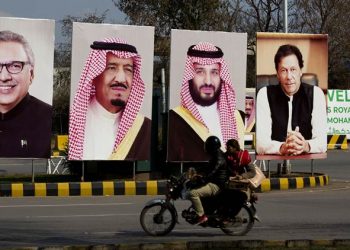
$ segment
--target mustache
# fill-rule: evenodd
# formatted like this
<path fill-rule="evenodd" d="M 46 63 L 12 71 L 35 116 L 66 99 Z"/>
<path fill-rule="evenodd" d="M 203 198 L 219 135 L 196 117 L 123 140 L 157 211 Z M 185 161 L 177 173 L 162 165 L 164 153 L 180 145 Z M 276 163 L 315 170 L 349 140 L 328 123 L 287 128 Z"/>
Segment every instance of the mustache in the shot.
<path fill-rule="evenodd" d="M 209 87 L 215 89 L 215 87 L 211 84 L 204 84 L 200 86 L 200 89 L 205 87 Z"/>
<path fill-rule="evenodd" d="M 115 83 L 114 83 L 109 86 L 112 87 L 121 87 L 127 89 L 128 87 L 126 84 L 119 82 Z"/>

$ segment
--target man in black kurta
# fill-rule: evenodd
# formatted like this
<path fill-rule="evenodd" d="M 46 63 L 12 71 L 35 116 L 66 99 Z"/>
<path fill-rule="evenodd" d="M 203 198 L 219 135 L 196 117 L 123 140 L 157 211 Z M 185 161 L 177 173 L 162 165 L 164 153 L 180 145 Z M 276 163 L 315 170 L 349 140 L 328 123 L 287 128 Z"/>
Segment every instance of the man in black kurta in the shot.
<path fill-rule="evenodd" d="M 34 77 L 34 54 L 29 44 L 23 36 L 11 31 L 0 31 L 0 157 L 39 158 L 48 158 L 50 155 L 50 142 L 51 132 L 52 110 L 51 106 L 35 98 L 28 93 L 29 89 Z"/>
<path fill-rule="evenodd" d="M 50 148 L 51 144 L 50 141 L 51 121 L 52 111 L 51 106 L 28 94 L 27 94 L 18 105 L 7 113 L 0 113 L 0 157 L 39 158 L 48 158 L 50 155 Z"/>

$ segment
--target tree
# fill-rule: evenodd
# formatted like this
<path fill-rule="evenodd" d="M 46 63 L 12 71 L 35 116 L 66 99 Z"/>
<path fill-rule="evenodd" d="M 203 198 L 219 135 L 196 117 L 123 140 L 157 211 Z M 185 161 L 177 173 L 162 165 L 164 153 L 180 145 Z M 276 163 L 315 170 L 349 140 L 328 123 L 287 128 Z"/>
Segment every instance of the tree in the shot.
<path fill-rule="evenodd" d="M 229 6 L 228 2 L 219 0 L 179 0 L 175 1 L 169 0 L 160 1 L 156 0 L 145 1 L 129 0 L 112 0 L 115 6 L 127 15 L 126 22 L 133 25 L 144 25 L 155 26 L 155 54 L 158 58 L 155 61 L 155 69 L 166 68 L 166 79 L 169 79 L 169 66 L 170 44 L 170 39 L 171 29 L 207 30 L 219 30 L 224 31 L 233 26 L 236 19 L 229 15 Z M 158 85 L 160 77 L 160 70 L 155 70 L 154 76 L 156 87 L 161 87 Z"/>
<path fill-rule="evenodd" d="M 248 52 L 247 65 L 247 82 L 246 87 L 254 88 L 256 84 L 256 32 L 283 32 L 283 27 L 282 23 L 283 19 L 283 0 L 245 0 L 239 7 L 237 4 L 231 5 L 231 13 L 239 13 L 235 15 L 237 15 L 241 21 L 238 24 L 237 30 L 248 33 L 248 41 L 247 48 Z"/>
<path fill-rule="evenodd" d="M 179 0 L 175 1 L 167 0 L 162 1 L 156 0 L 143 1 L 131 0 L 112 0 L 115 5 L 128 16 L 126 20 L 129 24 L 140 25 L 154 25 L 156 30 L 155 54 L 164 56 L 162 62 L 164 66 L 168 65 L 170 42 L 169 38 L 171 29 L 211 30 L 233 32 L 248 32 L 248 42 L 247 46 L 248 52 L 247 87 L 255 87 L 255 32 L 283 32 L 283 0 L 247 0 L 243 1 L 235 0 L 210 0 L 206 1 L 194 0 Z M 348 0 L 289 0 L 288 7 L 289 32 L 302 33 L 329 33 L 329 88 L 350 88 L 350 44 L 347 38 L 350 22 L 348 15 L 350 8 Z"/>
<path fill-rule="evenodd" d="M 129 22 L 133 24 L 154 25 L 156 28 L 156 36 L 169 36 L 171 29 L 182 29 L 205 30 L 223 30 L 225 26 L 226 26 L 222 20 L 224 13 L 227 13 L 227 5 L 226 1 L 214 0 L 200 1 L 202 0 L 192 0 L 188 1 L 184 0 L 173 1 L 169 0 L 161 1 L 152 0 L 148 1 L 126 0 L 112 0 L 116 7 L 127 14 Z"/>
<path fill-rule="evenodd" d="M 305 0 L 295 0 L 295 7 L 293 10 L 291 27 L 294 32 L 309 33 L 321 33 L 329 35 L 329 83 L 328 88 L 350 89 L 350 44 L 348 41 L 348 34 L 350 23 L 348 16 L 350 9 L 349 1 L 345 0 L 313 0 L 309 1 Z"/>
<path fill-rule="evenodd" d="M 206 1 L 196 0 L 160 1 L 154 0 L 148 1 L 126 0 L 112 0 L 116 6 L 128 16 L 126 20 L 129 24 L 138 25 L 150 25 L 155 26 L 156 33 L 155 50 L 156 55 L 163 55 L 162 63 L 166 68 L 170 59 L 166 56 L 170 54 L 170 35 L 171 29 L 180 29 L 216 31 L 239 32 L 248 32 L 248 49 L 251 55 L 248 59 L 247 84 L 250 87 L 255 86 L 255 33 L 258 31 L 281 31 L 282 27 L 281 23 L 282 15 L 281 0 L 248 0 L 244 1 L 234 0 L 227 1 L 223 0 L 210 0 Z"/>

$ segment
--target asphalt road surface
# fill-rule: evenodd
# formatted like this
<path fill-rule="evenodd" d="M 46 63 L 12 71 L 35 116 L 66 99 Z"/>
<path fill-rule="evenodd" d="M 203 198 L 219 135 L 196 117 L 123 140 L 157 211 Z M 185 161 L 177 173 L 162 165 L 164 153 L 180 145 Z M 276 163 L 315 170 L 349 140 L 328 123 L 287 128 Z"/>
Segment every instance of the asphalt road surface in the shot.
<path fill-rule="evenodd" d="M 259 194 L 257 209 L 261 222 L 256 222 L 252 230 L 245 236 L 240 237 L 226 236 L 220 230 L 189 225 L 180 217 L 180 222 L 170 234 L 164 237 L 154 237 L 148 236 L 143 232 L 139 222 L 139 215 L 145 203 L 155 196 L 66 197 L 52 197 L 38 198 L 34 197 L 14 198 L 1 198 L 0 207 L 0 247 L 6 248 L 23 246 L 92 245 L 147 242 L 160 243 L 171 241 L 197 241 L 212 240 L 217 241 L 226 240 L 263 239 L 285 240 L 292 239 L 350 239 L 350 216 L 349 212 L 350 200 L 350 182 L 332 182 L 329 186 L 309 189 L 282 191 L 275 191 Z M 189 201 L 175 201 L 179 213 L 189 205 Z"/>
<path fill-rule="evenodd" d="M 331 185 L 310 189 L 279 191 L 275 191 L 259 194 L 259 200 L 257 206 L 258 214 L 262 221 L 261 223 L 256 223 L 248 235 L 241 237 L 226 236 L 218 229 L 203 228 L 199 226 L 192 226 L 188 224 L 180 217 L 180 222 L 168 236 L 162 237 L 154 237 L 148 236 L 143 232 L 139 222 L 139 215 L 145 203 L 155 197 L 147 196 L 71 197 L 28 197 L 18 198 L 0 197 L 0 247 L 6 248 L 24 246 L 82 245 L 94 245 L 127 243 L 180 241 L 227 240 L 260 239 L 264 240 L 273 239 L 277 240 L 300 239 L 350 239 L 350 155 L 349 151 L 334 150 L 328 152 L 327 160 L 315 160 L 314 165 L 314 171 L 324 173 L 330 176 Z M 27 160 L 18 161 L 10 160 L 0 160 L 0 172 L 4 174 L 22 172 L 31 172 L 31 163 Z M 292 172 L 310 172 L 310 161 L 292 161 Z M 189 201 L 176 201 L 176 206 L 180 215 L 183 209 L 189 206 Z M 45 161 L 37 160 L 34 165 L 36 170 L 45 172 Z M 275 170 L 276 162 L 271 162 L 271 171 Z"/>

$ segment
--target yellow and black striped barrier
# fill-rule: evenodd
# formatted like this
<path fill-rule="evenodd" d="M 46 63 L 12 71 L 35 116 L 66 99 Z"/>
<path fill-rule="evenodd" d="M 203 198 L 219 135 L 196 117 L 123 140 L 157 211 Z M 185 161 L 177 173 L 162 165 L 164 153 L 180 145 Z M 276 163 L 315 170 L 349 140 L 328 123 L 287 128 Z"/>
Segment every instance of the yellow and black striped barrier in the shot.
<path fill-rule="evenodd" d="M 330 149 L 348 149 L 347 138 L 347 136 L 345 135 L 333 134 L 335 135 L 327 135 L 327 148 Z"/>
<path fill-rule="evenodd" d="M 152 195 L 165 194 L 166 188 L 166 180 L 159 180 L 157 181 L 113 181 L 91 182 L 80 182 L 58 183 L 12 183 L 0 184 L 0 196 L 10 196 L 14 197 L 31 196 L 97 196 L 120 195 Z"/>
<path fill-rule="evenodd" d="M 68 196 L 92 196 L 125 195 L 164 195 L 166 192 L 166 180 L 156 180 L 152 181 L 113 181 L 91 182 L 50 183 L 0 183 L 0 196 L 20 197 L 29 196 L 43 197 L 48 196 L 59 196 L 63 197 Z M 326 175 L 317 175 L 319 176 L 287 178 L 277 178 L 265 179 L 256 191 L 259 192 L 267 192 L 273 190 L 302 189 L 303 188 L 328 185 L 329 181 L 329 177 Z"/>
<path fill-rule="evenodd" d="M 277 178 L 265 179 L 260 186 L 257 191 L 264 192 L 270 191 L 273 190 L 283 190 L 294 189 L 311 188 L 319 186 L 324 186 L 329 184 L 329 177 L 326 175 L 321 174 L 321 175 L 306 177 L 283 178 Z"/>

